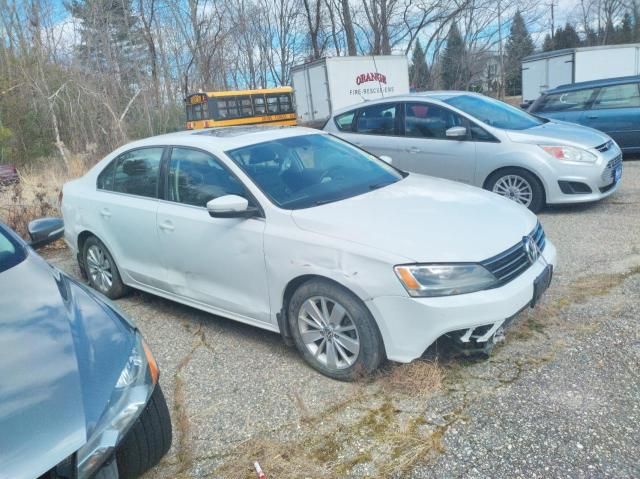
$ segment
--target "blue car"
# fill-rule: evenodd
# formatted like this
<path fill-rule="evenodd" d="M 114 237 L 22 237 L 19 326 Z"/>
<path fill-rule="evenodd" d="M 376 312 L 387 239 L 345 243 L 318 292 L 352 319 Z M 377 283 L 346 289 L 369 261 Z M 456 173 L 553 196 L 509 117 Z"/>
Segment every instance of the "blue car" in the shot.
<path fill-rule="evenodd" d="M 576 123 L 600 130 L 612 137 L 620 147 L 624 154 L 635 154 L 640 153 L 640 76 L 632 76 L 611 79 L 590 81 L 559 86 L 544 93 L 529 107 L 529 112 L 545 118 L 560 120 Z"/>
<path fill-rule="evenodd" d="M 32 241 L 28 244 L 0 222 L 0 479 L 133 479 L 157 463 L 170 447 L 172 434 L 169 412 L 158 381 L 158 367 L 135 324 L 107 299 L 59 271 L 35 253 L 35 249 L 62 237 L 64 228 L 61 219 L 47 218 L 30 223 L 29 229 Z"/>

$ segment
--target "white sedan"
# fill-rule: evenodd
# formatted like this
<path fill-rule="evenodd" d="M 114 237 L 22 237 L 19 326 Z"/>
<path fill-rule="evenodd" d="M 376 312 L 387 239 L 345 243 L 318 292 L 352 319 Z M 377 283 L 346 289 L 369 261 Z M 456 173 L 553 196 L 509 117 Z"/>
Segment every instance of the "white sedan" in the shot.
<path fill-rule="evenodd" d="M 293 341 L 309 365 L 332 378 L 347 379 L 375 370 L 385 358 L 403 363 L 418 358 L 437 339 L 445 334 L 463 348 L 488 350 L 516 313 L 535 304 L 550 282 L 557 252 L 533 214 L 519 204 L 477 188 L 397 170 L 379 159 L 328 134 L 303 128 L 236 127 L 176 133 L 137 141 L 114 151 L 82 177 L 64 185 L 62 207 L 65 223 L 65 237 L 92 286 L 113 299 L 121 296 L 131 287 L 281 334 L 287 342 Z"/>

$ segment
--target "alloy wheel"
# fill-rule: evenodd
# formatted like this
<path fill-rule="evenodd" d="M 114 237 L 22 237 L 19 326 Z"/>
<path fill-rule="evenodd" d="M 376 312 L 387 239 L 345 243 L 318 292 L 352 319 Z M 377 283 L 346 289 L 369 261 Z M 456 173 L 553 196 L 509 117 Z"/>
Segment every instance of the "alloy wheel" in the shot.
<path fill-rule="evenodd" d="M 360 349 L 360 342 L 356 325 L 344 307 L 332 299 L 322 296 L 317 296 L 307 299 L 300 307 L 297 324 L 303 342 L 307 349 L 318 362 L 328 368 L 335 370 L 345 369 L 353 365 L 357 359 Z"/>
<path fill-rule="evenodd" d="M 113 282 L 113 275 L 112 266 L 104 251 L 98 245 L 91 245 L 87 251 L 86 261 L 89 275 L 93 284 L 103 293 L 108 291 L 111 289 Z"/>
<path fill-rule="evenodd" d="M 533 198 L 533 191 L 531 186 L 525 178 L 517 175 L 507 175 L 498 179 L 494 185 L 492 191 L 527 207 L 529 207 Z"/>

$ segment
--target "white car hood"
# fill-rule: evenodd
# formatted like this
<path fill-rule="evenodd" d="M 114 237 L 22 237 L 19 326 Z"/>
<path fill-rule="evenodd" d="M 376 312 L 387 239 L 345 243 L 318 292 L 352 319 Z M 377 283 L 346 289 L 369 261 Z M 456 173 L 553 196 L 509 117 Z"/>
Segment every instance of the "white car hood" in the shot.
<path fill-rule="evenodd" d="M 537 221 L 535 215 L 521 205 L 481 189 L 446 180 L 415 174 L 411 174 L 406 178 L 392 185 L 348 199 L 311 208 L 293 211 L 292 218 L 301 229 L 360 244 L 402 257 L 408 262 L 478 262 L 494 256 L 514 245 L 533 230 Z"/>
<path fill-rule="evenodd" d="M 593 148 L 609 141 L 610 137 L 600 131 L 584 126 L 571 123 L 553 120 L 536 127 L 524 130 L 504 130 L 512 141 L 522 143 L 547 144 L 557 144 L 575 146 L 581 148 Z"/>

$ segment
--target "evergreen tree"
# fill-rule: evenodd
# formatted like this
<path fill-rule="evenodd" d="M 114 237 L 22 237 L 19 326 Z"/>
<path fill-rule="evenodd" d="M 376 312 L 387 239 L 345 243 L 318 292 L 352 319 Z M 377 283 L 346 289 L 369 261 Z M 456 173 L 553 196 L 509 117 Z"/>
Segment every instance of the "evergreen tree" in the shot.
<path fill-rule="evenodd" d="M 511 95 L 517 95 L 521 93 L 522 75 L 522 68 L 521 63 L 523 58 L 533 53 L 534 49 L 534 45 L 523 18 L 519 10 L 515 14 L 511 25 L 510 34 L 506 44 L 505 50 L 506 56 L 504 65 L 505 69 L 504 75 L 507 93 Z"/>
<path fill-rule="evenodd" d="M 563 28 L 559 28 L 556 32 L 554 39 L 554 49 L 558 50 L 559 49 L 572 48 L 579 47 L 581 43 L 580 38 L 577 32 L 571 24 L 567 23 Z"/>
<path fill-rule="evenodd" d="M 143 62 L 144 48 L 138 18 L 132 14 L 131 0 L 72 0 L 66 6 L 73 17 L 80 21 L 80 41 L 77 50 L 78 58 L 87 68 L 97 72 L 117 75 L 121 79 L 123 84 L 128 85 L 135 83 L 137 76 L 140 72 L 140 66 Z"/>
<path fill-rule="evenodd" d="M 469 82 L 469 75 L 466 60 L 466 51 L 463 39 L 455 21 L 448 32 L 446 46 L 442 58 L 442 69 L 441 76 L 444 89 L 466 89 Z"/>
<path fill-rule="evenodd" d="M 429 71 L 425 56 L 425 53 L 418 38 L 412 54 L 412 63 L 409 69 L 410 83 L 411 87 L 416 89 L 418 91 L 427 90 L 429 77 Z"/>
<path fill-rule="evenodd" d="M 601 35 L 601 44 L 608 45 L 615 43 L 616 35 L 616 30 L 612 20 L 608 20 L 606 24 L 605 28 Z"/>
<path fill-rule="evenodd" d="M 543 42 L 542 49 L 545 52 L 554 50 L 555 49 L 554 45 L 554 41 L 550 34 L 546 34 L 546 35 Z"/>
<path fill-rule="evenodd" d="M 616 35 L 616 43 L 621 44 L 628 43 L 632 43 L 634 39 L 634 32 L 633 21 L 630 13 L 626 11 L 620 25 L 617 30 Z"/>
<path fill-rule="evenodd" d="M 598 45 L 599 40 L 598 37 L 598 32 L 595 30 L 591 28 L 587 28 L 585 32 L 585 40 L 582 45 L 589 46 L 594 46 Z"/>

